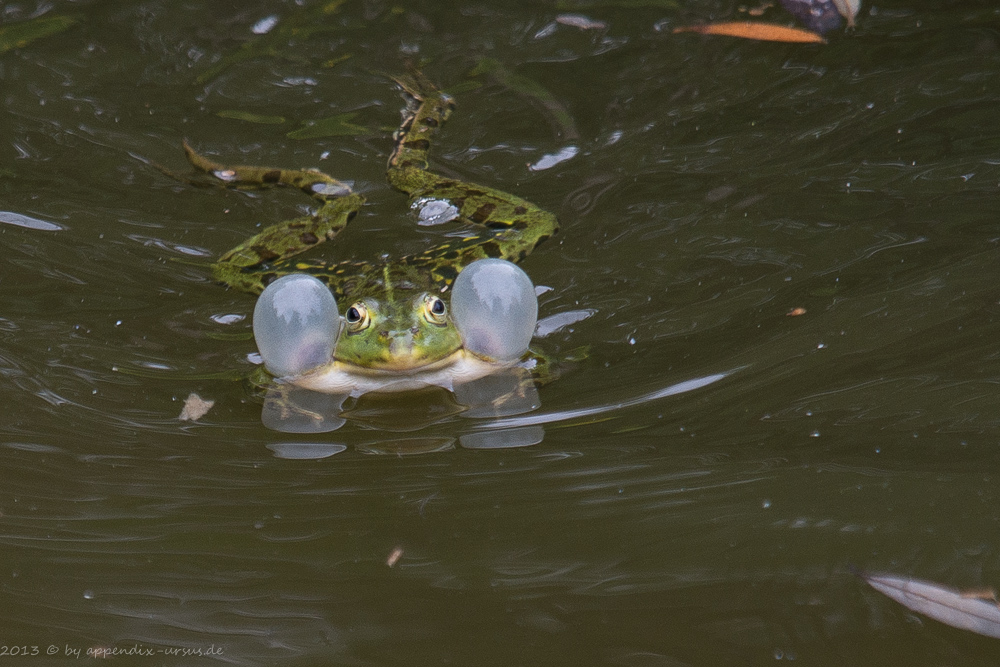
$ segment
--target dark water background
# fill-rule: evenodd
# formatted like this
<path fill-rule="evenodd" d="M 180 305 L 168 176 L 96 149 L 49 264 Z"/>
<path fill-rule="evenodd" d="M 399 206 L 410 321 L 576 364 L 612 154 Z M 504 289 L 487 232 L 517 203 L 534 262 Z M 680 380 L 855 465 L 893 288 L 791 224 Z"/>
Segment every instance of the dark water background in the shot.
<path fill-rule="evenodd" d="M 66 664 L 66 649 L 143 646 L 160 653 L 122 664 L 577 665 L 994 665 L 1000 643 L 913 616 L 850 575 L 849 564 L 973 588 L 1000 584 L 998 542 L 1000 255 L 1000 13 L 995 2 L 896 0 L 864 5 L 855 33 L 834 32 L 825 46 L 766 43 L 670 32 L 674 26 L 742 17 L 735 2 L 347 2 L 325 15 L 319 2 L 0 2 L 0 22 L 68 15 L 76 24 L 0 55 L 0 209 L 59 227 L 0 225 L 0 446 L 0 644 L 41 648 L 39 657 L 0 657 L 7 664 Z M 407 59 L 422 59 L 429 76 L 455 92 L 459 106 L 434 149 L 440 171 L 515 192 L 559 214 L 563 231 L 523 263 L 535 283 L 553 288 L 541 297 L 542 316 L 592 309 L 594 315 L 547 337 L 557 352 L 589 345 L 589 356 L 541 391 L 544 441 L 531 447 L 474 451 L 457 442 L 484 424 L 447 412 L 447 399 L 418 396 L 362 403 L 343 429 L 320 437 L 291 436 L 266 430 L 240 378 L 252 371 L 249 320 L 254 299 L 211 282 L 206 263 L 263 225 L 289 217 L 310 206 L 297 192 L 246 193 L 187 187 L 161 174 L 149 161 L 185 171 L 181 140 L 233 161 L 323 168 L 367 194 L 369 204 L 332 253 L 360 259 L 423 249 L 444 231 L 415 227 L 383 172 L 402 101 L 384 73 L 401 71 Z M 569 419 L 568 411 L 612 405 L 719 372 L 729 376 L 698 390 Z M 312 139 L 289 138 L 303 122 L 351 112 L 359 133 Z M 198 423 L 177 421 L 183 399 L 193 391 L 217 403 Z M 564 11 L 583 12 L 607 27 L 585 30 L 552 22 Z M 287 443 L 315 443 L 332 458 L 289 460 Z M 579 154 L 546 169 L 527 168 L 571 145 Z M 214 648 L 222 654 L 181 661 L 165 650 Z M 273 14 L 278 26 L 256 38 L 251 27 Z M 772 8 L 764 20 L 789 21 Z"/>

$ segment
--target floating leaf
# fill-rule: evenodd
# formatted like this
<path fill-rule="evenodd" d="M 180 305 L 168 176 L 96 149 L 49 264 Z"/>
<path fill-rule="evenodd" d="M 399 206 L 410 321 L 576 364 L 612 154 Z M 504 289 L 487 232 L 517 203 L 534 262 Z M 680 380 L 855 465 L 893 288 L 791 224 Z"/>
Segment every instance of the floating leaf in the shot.
<path fill-rule="evenodd" d="M 292 139 L 312 139 L 331 136 L 344 136 L 369 134 L 369 130 L 364 127 L 348 122 L 356 116 L 357 112 L 350 112 L 312 121 L 305 121 L 302 128 L 289 132 L 286 136 Z"/>
<path fill-rule="evenodd" d="M 281 116 L 262 115 L 236 110 L 221 110 L 216 115 L 223 118 L 239 120 L 261 124 L 281 124 L 285 122 L 285 118 Z"/>
<path fill-rule="evenodd" d="M 65 16 L 48 16 L 11 24 L 0 26 L 0 54 L 16 48 L 21 48 L 38 39 L 60 33 L 76 23 L 75 19 Z"/>
<path fill-rule="evenodd" d="M 520 94 L 528 97 L 542 106 L 550 115 L 557 127 L 560 134 L 564 139 L 571 140 L 578 139 L 580 135 L 577 130 L 573 118 L 561 103 L 545 88 L 533 80 L 513 72 L 497 60 L 490 58 L 481 58 L 469 74 L 473 76 L 485 73 L 489 75 L 502 85 Z"/>
<path fill-rule="evenodd" d="M 861 573 L 861 577 L 875 589 L 910 609 L 951 626 L 1000 639 L 1000 608 L 995 601 L 987 601 L 976 595 L 972 596 L 959 590 L 928 581 L 887 574 L 877 574 Z"/>
<path fill-rule="evenodd" d="M 674 28 L 673 33 L 690 32 L 695 32 L 703 34 L 720 35 L 749 39 L 768 41 L 807 43 L 825 43 L 825 39 L 819 34 L 803 29 L 766 23 L 752 22 L 727 22 L 690 26 L 685 26 Z"/>
<path fill-rule="evenodd" d="M 196 421 L 205 415 L 214 405 L 214 400 L 205 400 L 192 391 L 186 399 L 181 413 L 178 418 L 180 421 Z"/>

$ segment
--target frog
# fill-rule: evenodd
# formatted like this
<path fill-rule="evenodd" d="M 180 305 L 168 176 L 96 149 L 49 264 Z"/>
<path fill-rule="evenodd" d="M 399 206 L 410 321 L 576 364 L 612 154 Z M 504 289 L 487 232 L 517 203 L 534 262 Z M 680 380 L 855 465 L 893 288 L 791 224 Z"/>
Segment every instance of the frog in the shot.
<path fill-rule="evenodd" d="M 501 190 L 448 177 L 431 170 L 429 163 L 430 144 L 455 109 L 455 100 L 416 70 L 394 78 L 405 100 L 401 124 L 395 133 L 386 171 L 389 185 L 408 196 L 410 209 L 464 225 L 464 231 L 417 253 L 395 259 L 331 261 L 307 252 L 335 239 L 356 217 L 366 200 L 346 183 L 319 170 L 223 165 L 195 151 L 185 139 L 185 155 L 196 170 L 212 175 L 226 187 L 245 188 L 291 187 L 306 193 L 317 203 L 314 212 L 269 226 L 222 255 L 212 266 L 213 278 L 231 288 L 258 295 L 280 278 L 298 273 L 315 277 L 333 293 L 337 304 L 347 304 L 340 317 L 340 330 L 328 333 L 335 342 L 331 359 L 317 368 L 283 380 L 308 391 L 356 396 L 371 392 L 395 392 L 437 385 L 449 390 L 513 365 L 469 350 L 452 314 L 450 296 L 458 276 L 472 264 L 486 259 L 518 263 L 560 229 L 556 216 L 531 202 Z M 516 362 L 529 366 L 545 359 L 530 360 L 530 353 Z"/>

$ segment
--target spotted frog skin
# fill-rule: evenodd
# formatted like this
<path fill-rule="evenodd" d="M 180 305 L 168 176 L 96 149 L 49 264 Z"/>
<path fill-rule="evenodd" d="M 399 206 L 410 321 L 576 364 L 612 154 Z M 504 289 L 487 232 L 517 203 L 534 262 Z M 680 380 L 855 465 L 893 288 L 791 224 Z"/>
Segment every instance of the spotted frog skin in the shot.
<path fill-rule="evenodd" d="M 220 165 L 202 156 L 185 143 L 188 160 L 196 167 L 235 187 L 281 185 L 296 187 L 318 200 L 319 206 L 315 213 L 271 226 L 224 254 L 212 267 L 216 280 L 257 295 L 274 279 L 290 273 L 309 273 L 330 286 L 340 307 L 345 326 L 335 348 L 333 366 L 352 374 L 353 380 L 330 380 L 314 389 L 330 392 L 378 390 L 387 378 L 440 373 L 463 358 L 462 341 L 449 313 L 450 288 L 462 268 L 479 259 L 498 258 L 518 262 L 558 230 L 557 217 L 530 202 L 499 190 L 441 176 L 428 170 L 428 153 L 432 139 L 454 109 L 454 101 L 417 72 L 397 79 L 407 102 L 386 171 L 390 184 L 409 196 L 411 207 L 421 207 L 428 202 L 453 207 L 458 221 L 467 225 L 467 233 L 415 254 L 382 264 L 356 261 L 331 262 L 299 255 L 334 237 L 352 221 L 366 200 L 343 183 L 320 171 Z M 364 376 L 379 378 L 358 390 Z M 428 384 L 447 384 L 432 379 Z"/>

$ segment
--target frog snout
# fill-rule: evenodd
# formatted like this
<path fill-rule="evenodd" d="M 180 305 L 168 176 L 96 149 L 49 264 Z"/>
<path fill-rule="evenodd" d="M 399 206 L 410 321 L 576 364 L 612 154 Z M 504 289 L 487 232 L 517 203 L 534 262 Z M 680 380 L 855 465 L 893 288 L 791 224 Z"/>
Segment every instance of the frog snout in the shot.
<path fill-rule="evenodd" d="M 386 331 L 380 336 L 386 343 L 389 347 L 390 351 L 394 353 L 399 351 L 408 350 L 413 347 L 416 332 L 412 330 L 403 330 L 399 331 Z"/>

